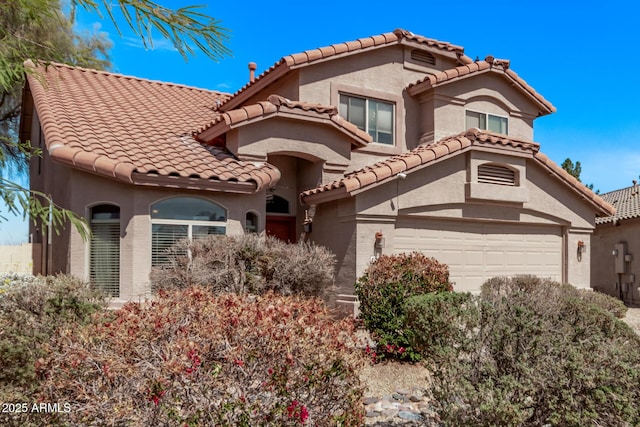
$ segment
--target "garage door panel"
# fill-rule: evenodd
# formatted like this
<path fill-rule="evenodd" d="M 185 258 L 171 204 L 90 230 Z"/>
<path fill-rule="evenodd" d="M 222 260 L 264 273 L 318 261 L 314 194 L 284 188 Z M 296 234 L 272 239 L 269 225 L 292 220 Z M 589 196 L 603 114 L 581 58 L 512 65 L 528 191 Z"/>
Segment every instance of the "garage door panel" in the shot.
<path fill-rule="evenodd" d="M 562 241 L 559 227 L 512 224 L 485 224 L 460 221 L 408 221 L 404 223 L 399 221 L 396 231 L 394 249 L 396 253 L 418 250 L 449 265 L 451 280 L 456 283 L 456 290 L 477 291 L 488 278 L 499 275 L 534 274 L 556 280 L 561 280 L 562 264 Z"/>

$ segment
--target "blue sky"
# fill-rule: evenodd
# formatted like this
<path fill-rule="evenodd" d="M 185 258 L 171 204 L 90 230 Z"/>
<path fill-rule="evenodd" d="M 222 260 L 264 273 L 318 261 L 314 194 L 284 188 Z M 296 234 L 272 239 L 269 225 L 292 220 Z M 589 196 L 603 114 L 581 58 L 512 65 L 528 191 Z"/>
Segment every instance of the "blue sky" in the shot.
<path fill-rule="evenodd" d="M 582 180 L 605 192 L 629 186 L 640 174 L 640 32 L 637 21 L 640 16 L 640 3 L 631 0 L 602 2 L 523 1 L 391 2 L 386 1 L 348 2 L 328 0 L 320 2 L 205 2 L 197 0 L 156 0 L 161 4 L 174 8 L 206 3 L 203 12 L 220 20 L 222 26 L 229 29 L 231 55 L 216 63 L 199 52 L 186 63 L 170 44 L 158 37 L 153 50 L 145 50 L 141 42 L 122 26 L 123 34 L 119 36 L 110 21 L 85 13 L 79 13 L 78 24 L 81 29 L 106 31 L 114 44 L 111 54 L 114 72 L 145 78 L 185 84 L 202 88 L 232 92 L 243 86 L 248 80 L 247 62 L 256 62 L 260 73 L 288 54 L 404 28 L 417 34 L 463 46 L 467 55 L 473 58 L 490 55 L 511 60 L 511 68 L 554 105 L 558 112 L 535 121 L 534 139 L 541 144 L 541 151 L 560 164 L 567 156 L 582 163 Z M 26 241 L 26 227 L 13 220 L 0 224 L 0 244 Z"/>

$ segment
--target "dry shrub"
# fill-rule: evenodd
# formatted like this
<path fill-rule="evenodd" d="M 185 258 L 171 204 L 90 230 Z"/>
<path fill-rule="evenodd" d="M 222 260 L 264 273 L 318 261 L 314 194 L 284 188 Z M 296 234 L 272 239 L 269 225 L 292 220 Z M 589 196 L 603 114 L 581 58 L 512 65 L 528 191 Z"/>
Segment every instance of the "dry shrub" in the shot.
<path fill-rule="evenodd" d="M 355 284 L 355 290 L 360 303 L 360 317 L 378 344 L 377 355 L 415 361 L 420 359 L 420 354 L 414 351 L 410 343 L 412 331 L 405 326 L 405 303 L 409 297 L 432 292 L 451 291 L 453 286 L 449 281 L 449 267 L 416 251 L 409 254 L 383 255 L 371 264 Z"/>
<path fill-rule="evenodd" d="M 178 291 L 161 291 L 156 301 L 142 305 L 130 303 L 117 312 L 104 312 L 94 316 L 92 323 L 74 330 L 61 331 L 52 354 L 40 361 L 38 369 L 42 380 L 40 401 L 70 402 L 71 412 L 56 414 L 37 414 L 40 422 L 66 425 L 189 426 L 292 426 L 305 424 L 323 426 L 353 426 L 362 424 L 363 417 L 361 400 L 363 391 L 357 376 L 364 358 L 354 345 L 355 339 L 352 320 L 335 321 L 321 300 L 269 294 L 257 297 L 230 294 L 216 295 L 199 286 Z"/>
<path fill-rule="evenodd" d="M 625 318 L 628 309 L 623 302 L 616 298 L 611 296 L 594 290 L 581 289 L 578 292 L 579 297 L 589 303 L 596 305 L 620 319 Z"/>
<path fill-rule="evenodd" d="M 35 278 L 31 276 L 7 278 L 2 282 L 6 285 L 0 295 L 0 401 L 8 403 L 25 401 L 37 384 L 34 366 L 37 359 L 44 356 L 51 338 L 59 328 L 71 329 L 89 319 L 90 315 L 106 306 L 105 297 L 99 292 L 90 289 L 86 283 L 71 276 L 61 275 Z"/>
<path fill-rule="evenodd" d="M 486 282 L 478 299 L 479 312 L 470 314 L 479 327 L 464 336 L 470 341 L 460 342 L 460 337 L 453 333 L 448 349 L 459 352 L 453 363 L 432 365 L 434 373 L 434 394 L 441 417 L 452 425 L 507 425 L 530 426 L 552 425 L 573 426 L 640 426 L 640 407 L 636 404 L 640 398 L 640 338 L 629 327 L 598 304 L 592 304 L 574 287 L 531 276 L 521 276 L 513 278 L 493 278 Z M 470 313 L 462 313 L 459 322 Z"/>
<path fill-rule="evenodd" d="M 194 285 L 208 287 L 218 294 L 227 292 L 260 294 L 271 291 L 284 295 L 298 293 L 310 296 L 323 296 L 333 283 L 335 256 L 324 247 L 307 243 L 288 244 L 274 237 L 254 234 L 233 236 L 211 236 L 193 241 L 183 240 L 168 250 L 167 257 L 169 264 L 152 269 L 150 279 L 154 290 L 182 289 Z"/>

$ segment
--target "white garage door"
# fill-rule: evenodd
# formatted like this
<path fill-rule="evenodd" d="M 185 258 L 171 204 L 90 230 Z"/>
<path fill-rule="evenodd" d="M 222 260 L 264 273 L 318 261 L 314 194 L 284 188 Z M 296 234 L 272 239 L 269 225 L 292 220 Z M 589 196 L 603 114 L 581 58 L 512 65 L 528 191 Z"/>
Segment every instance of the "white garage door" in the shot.
<path fill-rule="evenodd" d="M 562 241 L 560 227 L 510 224 L 473 223 L 461 221 L 404 221 L 397 224 L 394 249 L 395 253 L 418 251 L 447 264 L 450 271 L 450 280 L 455 283 L 455 291 L 479 291 L 482 284 L 488 278 L 501 275 L 532 274 L 560 281 L 562 276 Z"/>

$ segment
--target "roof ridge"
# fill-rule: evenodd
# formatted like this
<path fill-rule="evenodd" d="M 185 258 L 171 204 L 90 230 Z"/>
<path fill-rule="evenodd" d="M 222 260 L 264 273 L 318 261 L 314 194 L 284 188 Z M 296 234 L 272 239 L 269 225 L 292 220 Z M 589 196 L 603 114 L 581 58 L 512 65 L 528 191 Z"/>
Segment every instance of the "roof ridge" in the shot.
<path fill-rule="evenodd" d="M 111 71 L 94 69 L 85 67 L 67 64 L 54 61 L 38 61 L 37 65 L 30 58 L 23 62 L 25 67 L 29 68 L 46 67 L 53 66 L 59 68 L 64 68 L 107 76 L 135 81 L 175 87 L 222 95 L 226 97 L 230 97 L 231 93 L 197 87 L 179 83 L 171 82 L 167 82 L 159 80 L 144 78 Z"/>
<path fill-rule="evenodd" d="M 221 106 L 223 106 L 227 103 L 258 83 L 264 78 L 278 68 L 282 66 L 295 67 L 342 54 L 361 50 L 378 46 L 387 45 L 405 39 L 428 45 L 430 47 L 457 53 L 459 57 L 470 59 L 464 55 L 464 48 L 458 45 L 421 36 L 404 29 L 398 28 L 393 31 L 361 38 L 354 40 L 341 42 L 286 55 L 282 57 L 253 80 L 248 82 L 229 97 Z"/>

